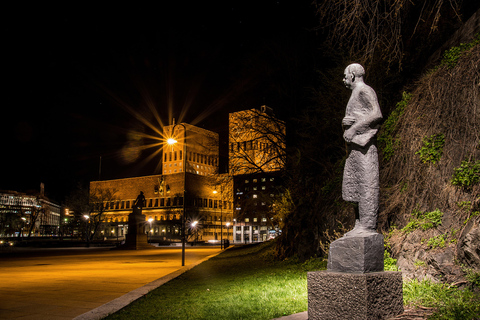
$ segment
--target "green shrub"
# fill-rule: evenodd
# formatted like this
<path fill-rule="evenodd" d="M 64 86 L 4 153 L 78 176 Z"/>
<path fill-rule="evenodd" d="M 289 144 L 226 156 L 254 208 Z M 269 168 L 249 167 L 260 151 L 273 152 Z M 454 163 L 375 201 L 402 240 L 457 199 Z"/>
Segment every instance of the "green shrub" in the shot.
<path fill-rule="evenodd" d="M 409 223 L 401 230 L 407 234 L 419 228 L 426 230 L 433 228 L 435 228 L 442 223 L 443 213 L 439 209 L 429 212 L 422 212 L 416 209 L 412 212 L 411 216 Z"/>
<path fill-rule="evenodd" d="M 440 63 L 440 66 L 445 66 L 450 69 L 456 66 L 457 63 L 462 54 L 466 51 L 474 47 L 475 45 L 480 44 L 480 33 L 477 33 L 475 36 L 473 41 L 469 43 L 462 43 L 458 46 L 450 48 L 450 49 L 445 51 L 442 59 Z"/>
<path fill-rule="evenodd" d="M 426 230 L 430 228 L 436 227 L 442 223 L 443 212 L 442 212 L 438 209 L 435 210 L 430 212 L 426 212 L 423 217 L 425 221 L 422 227 L 425 231 Z M 428 225 L 428 227 L 424 226 Z"/>
<path fill-rule="evenodd" d="M 441 133 L 439 134 L 435 134 L 430 136 L 423 139 L 423 145 L 421 149 L 415 153 L 420 155 L 420 158 L 423 163 L 429 163 L 436 164 L 441 158 L 443 152 L 443 148 L 445 143 L 445 136 Z"/>
<path fill-rule="evenodd" d="M 391 257 L 389 252 L 386 249 L 384 252 L 384 270 L 387 271 L 398 271 L 397 261 L 398 260 Z"/>
<path fill-rule="evenodd" d="M 419 228 L 420 224 L 420 221 L 416 219 L 411 219 L 409 223 L 403 228 L 402 227 L 402 231 L 406 234 L 407 234 Z"/>
<path fill-rule="evenodd" d="M 474 185 L 478 184 L 480 181 L 480 161 L 470 162 L 466 160 L 462 162 L 460 167 L 454 169 L 454 173 L 451 180 L 452 185 L 454 185 L 466 188 L 470 188 Z"/>
<path fill-rule="evenodd" d="M 444 248 L 446 246 L 445 242 L 446 238 L 446 235 L 442 234 L 429 239 L 427 243 L 431 248 L 432 249 L 434 249 L 438 247 L 440 248 Z"/>
<path fill-rule="evenodd" d="M 480 271 L 477 271 L 473 269 L 469 269 L 467 272 L 466 277 L 467 280 L 475 286 L 479 288 L 480 288 Z"/>
<path fill-rule="evenodd" d="M 399 144 L 399 140 L 398 137 L 394 137 L 393 134 L 396 128 L 399 119 L 403 114 L 412 96 L 412 93 L 403 92 L 401 101 L 397 103 L 395 109 L 391 113 L 382 126 L 382 130 L 378 136 L 378 140 L 379 146 L 382 151 L 383 158 L 386 162 L 392 157 L 395 151 Z"/>

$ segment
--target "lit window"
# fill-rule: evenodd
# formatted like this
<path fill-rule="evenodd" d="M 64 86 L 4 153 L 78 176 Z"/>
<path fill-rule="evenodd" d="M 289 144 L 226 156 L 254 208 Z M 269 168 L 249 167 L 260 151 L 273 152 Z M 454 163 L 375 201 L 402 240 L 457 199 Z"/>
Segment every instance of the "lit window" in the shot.
<path fill-rule="evenodd" d="M 256 191 L 257 189 L 256 185 L 255 187 L 254 185 L 253 190 Z"/>
<path fill-rule="evenodd" d="M 253 218 L 253 222 L 257 222 L 257 218 Z"/>
<path fill-rule="evenodd" d="M 257 183 L 257 179 L 253 179 L 253 183 Z"/>
<path fill-rule="evenodd" d="M 245 218 L 245 222 L 249 222 L 249 218 Z"/>
<path fill-rule="evenodd" d="M 253 194 L 253 198 L 257 198 L 257 194 Z"/>
<path fill-rule="evenodd" d="M 261 188 L 262 190 L 266 190 L 266 186 L 262 186 Z"/>
<path fill-rule="evenodd" d="M 263 217 L 262 220 L 262 222 L 267 222 L 267 218 Z"/>
<path fill-rule="evenodd" d="M 249 183 L 249 180 L 245 180 L 245 183 Z"/>
<path fill-rule="evenodd" d="M 261 178 L 261 182 L 266 182 L 266 178 Z"/>
<path fill-rule="evenodd" d="M 270 181 L 274 181 L 274 178 L 272 177 L 271 176 Z"/>

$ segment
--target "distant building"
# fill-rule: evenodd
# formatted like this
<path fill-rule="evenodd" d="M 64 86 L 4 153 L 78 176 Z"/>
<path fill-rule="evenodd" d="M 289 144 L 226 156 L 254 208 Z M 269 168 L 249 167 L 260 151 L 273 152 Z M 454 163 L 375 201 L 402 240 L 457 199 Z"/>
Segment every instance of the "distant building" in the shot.
<path fill-rule="evenodd" d="M 219 154 L 219 138 L 217 133 L 207 130 L 185 123 L 168 125 L 163 128 L 163 135 L 167 141 L 163 147 L 163 174 L 166 175 L 182 172 L 184 163 L 186 160 L 186 172 L 206 176 L 214 174 L 218 172 Z M 185 157 L 183 153 L 187 153 Z"/>
<path fill-rule="evenodd" d="M 185 123 L 173 124 L 163 128 L 164 143 L 162 148 L 161 165 L 162 174 L 104 181 L 91 181 L 90 186 L 90 194 L 103 190 L 111 190 L 113 197 L 95 205 L 103 211 L 104 217 L 97 236 L 108 239 L 115 238 L 122 239 L 127 232 L 128 218 L 138 194 L 142 191 L 146 200 L 143 212 L 146 218 L 144 232 L 150 235 L 151 242 L 173 242 L 181 240 L 181 226 L 184 202 L 187 220 L 186 227 L 190 236 L 188 241 L 205 241 L 214 242 L 225 239 L 235 242 L 253 242 L 264 241 L 276 236 L 279 231 L 271 217 L 271 206 L 281 184 L 281 172 L 285 165 L 285 123 L 273 116 L 272 110 L 264 106 L 260 110 L 252 109 L 229 114 L 229 174 L 218 174 L 219 160 L 219 134 Z"/>
<path fill-rule="evenodd" d="M 55 236 L 59 234 L 61 219 L 61 206 L 57 203 L 48 199 L 44 194 L 42 183 L 41 192 L 37 194 L 30 194 L 13 191 L 0 191 L 0 236 L 4 237 L 27 236 L 31 228 L 31 236 Z"/>
<path fill-rule="evenodd" d="M 127 232 L 128 215 L 132 212 L 132 206 L 141 190 L 144 194 L 146 201 L 143 212 L 146 218 L 144 232 L 148 233 L 152 242 L 170 242 L 181 241 L 181 219 L 185 200 L 186 218 L 186 228 L 190 236 L 188 241 L 206 241 L 215 242 L 221 239 L 232 239 L 233 205 L 231 200 L 225 197 L 222 191 L 231 190 L 231 184 L 219 182 L 218 169 L 218 134 L 185 123 L 163 127 L 163 134 L 166 140 L 171 139 L 169 143 L 164 144 L 162 158 L 162 174 L 104 181 L 91 181 L 90 186 L 91 193 L 97 190 L 112 190 L 114 199 L 102 204 L 105 216 L 104 221 L 100 227 L 99 236 L 106 238 L 118 238 L 122 239 Z"/>
<path fill-rule="evenodd" d="M 272 206 L 274 199 L 281 193 L 281 173 L 284 169 L 286 160 L 285 149 L 286 145 L 285 140 L 286 128 L 285 123 L 274 116 L 271 108 L 262 105 L 261 110 L 253 109 L 236 112 L 229 115 L 229 172 L 233 177 L 235 216 L 234 221 L 234 242 L 246 243 L 264 241 L 277 236 L 279 232 L 277 224 L 272 218 Z"/>

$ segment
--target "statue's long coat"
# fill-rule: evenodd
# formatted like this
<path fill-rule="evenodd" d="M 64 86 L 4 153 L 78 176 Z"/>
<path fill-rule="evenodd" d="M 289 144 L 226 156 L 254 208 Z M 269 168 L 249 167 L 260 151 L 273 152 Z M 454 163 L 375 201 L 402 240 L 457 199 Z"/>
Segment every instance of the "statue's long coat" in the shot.
<path fill-rule="evenodd" d="M 376 214 L 378 210 L 379 186 L 379 171 L 378 156 L 375 138 L 379 128 L 379 123 L 382 118 L 381 110 L 378 104 L 377 97 L 374 90 L 365 83 L 354 88 L 346 109 L 346 116 L 355 118 L 353 125 L 345 127 L 346 131 L 350 130 L 354 132 L 354 136 L 352 140 L 348 145 L 349 153 L 345 164 L 342 191 L 342 196 L 344 200 L 351 202 L 364 203 L 360 210 Z"/>

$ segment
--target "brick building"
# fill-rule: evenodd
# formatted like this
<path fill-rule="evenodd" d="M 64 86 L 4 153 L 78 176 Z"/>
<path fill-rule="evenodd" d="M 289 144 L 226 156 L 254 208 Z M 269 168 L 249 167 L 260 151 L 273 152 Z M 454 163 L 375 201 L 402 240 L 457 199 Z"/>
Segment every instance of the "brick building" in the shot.
<path fill-rule="evenodd" d="M 91 194 L 101 190 L 111 190 L 113 197 L 102 204 L 105 211 L 105 218 L 100 228 L 99 236 L 106 238 L 117 238 L 122 239 L 127 232 L 127 226 L 128 216 L 138 195 L 142 191 L 146 199 L 143 211 L 147 221 L 144 227 L 144 232 L 148 233 L 152 242 L 170 242 L 181 241 L 181 221 L 185 200 L 186 226 L 188 241 L 206 241 L 215 242 L 221 239 L 232 239 L 233 204 L 225 195 L 227 190 L 231 189 L 231 185 L 227 182 L 218 182 L 227 180 L 218 175 L 218 134 L 213 132 L 184 123 L 164 126 L 163 137 L 170 143 L 165 143 L 162 149 L 162 174 L 148 176 L 102 181 L 91 181 L 90 186 Z"/>
<path fill-rule="evenodd" d="M 126 233 L 128 216 L 138 195 L 142 191 L 147 199 L 142 211 L 146 218 L 144 231 L 150 235 L 152 242 L 164 242 L 180 241 L 183 209 L 185 204 L 186 225 L 188 241 L 218 241 L 223 238 L 235 242 L 255 242 L 268 240 L 277 234 L 278 228 L 271 218 L 271 207 L 273 200 L 279 193 L 278 188 L 281 183 L 281 172 L 285 164 L 285 123 L 275 117 L 270 109 L 264 106 L 260 110 L 252 109 L 229 114 L 229 174 L 218 174 L 219 158 L 219 134 L 186 123 L 172 124 L 163 128 L 163 136 L 165 142 L 162 148 L 162 174 L 140 177 L 102 181 L 91 181 L 90 186 L 91 193 L 100 190 L 111 190 L 113 197 L 101 204 L 105 212 L 105 218 L 100 228 L 99 236 L 122 239 Z"/>
<path fill-rule="evenodd" d="M 235 215 L 233 241 L 244 243 L 265 241 L 278 235 L 280 231 L 272 217 L 272 205 L 274 200 L 282 191 L 281 173 L 285 166 L 286 157 L 285 150 L 285 140 L 286 128 L 285 123 L 274 116 L 272 109 L 262 105 L 261 110 L 253 109 L 236 112 L 229 115 L 229 172 L 233 178 L 233 182 Z"/>

